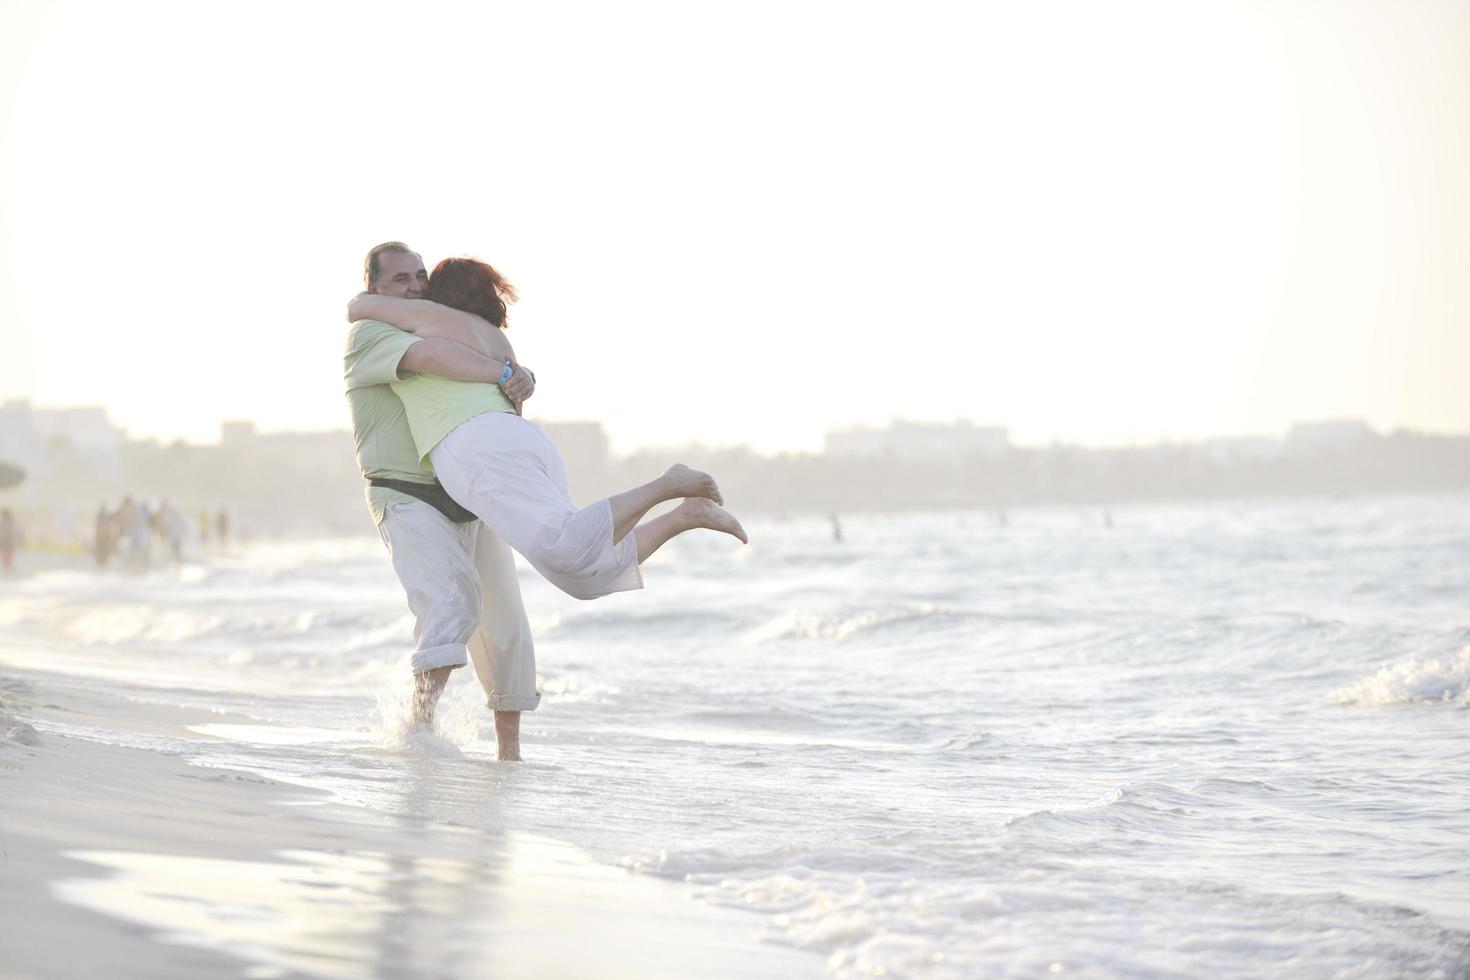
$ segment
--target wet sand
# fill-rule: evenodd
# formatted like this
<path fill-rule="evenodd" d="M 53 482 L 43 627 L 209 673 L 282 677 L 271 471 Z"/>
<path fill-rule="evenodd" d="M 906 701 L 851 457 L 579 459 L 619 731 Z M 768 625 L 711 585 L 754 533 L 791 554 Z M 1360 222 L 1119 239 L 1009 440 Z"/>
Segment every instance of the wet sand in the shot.
<path fill-rule="evenodd" d="M 246 722 L 228 715 L 138 703 L 94 682 L 7 668 L 0 678 L 0 975 L 9 978 L 415 977 L 816 977 L 824 972 L 821 957 L 759 942 L 759 918 L 694 902 L 683 887 L 593 862 L 568 844 L 520 833 L 498 833 L 343 805 L 326 793 L 240 771 L 192 765 L 176 739 L 203 739 L 199 726 Z M 423 778 L 432 783 L 434 759 L 424 759 Z"/>

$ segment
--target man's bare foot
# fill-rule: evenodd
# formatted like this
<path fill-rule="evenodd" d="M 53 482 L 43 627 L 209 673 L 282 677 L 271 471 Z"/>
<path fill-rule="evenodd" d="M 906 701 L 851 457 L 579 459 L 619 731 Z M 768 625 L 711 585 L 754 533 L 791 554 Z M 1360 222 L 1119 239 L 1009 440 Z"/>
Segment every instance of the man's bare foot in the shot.
<path fill-rule="evenodd" d="M 443 667 L 415 675 L 413 692 L 411 700 L 411 724 L 432 730 L 435 708 L 453 667 Z"/>
<path fill-rule="evenodd" d="M 521 762 L 519 736 L 521 712 L 517 710 L 494 710 L 498 762 Z"/>
<path fill-rule="evenodd" d="M 707 474 L 693 469 L 683 464 L 674 464 L 665 473 L 662 478 L 670 492 L 670 499 L 677 497 L 696 498 L 705 498 L 718 504 L 723 503 L 723 498 L 714 479 Z"/>
<path fill-rule="evenodd" d="M 735 537 L 743 543 L 748 543 L 748 537 L 739 521 L 732 515 L 716 504 L 706 499 L 690 497 L 686 499 L 676 508 L 676 512 L 685 520 L 690 528 L 705 528 L 727 533 Z"/>

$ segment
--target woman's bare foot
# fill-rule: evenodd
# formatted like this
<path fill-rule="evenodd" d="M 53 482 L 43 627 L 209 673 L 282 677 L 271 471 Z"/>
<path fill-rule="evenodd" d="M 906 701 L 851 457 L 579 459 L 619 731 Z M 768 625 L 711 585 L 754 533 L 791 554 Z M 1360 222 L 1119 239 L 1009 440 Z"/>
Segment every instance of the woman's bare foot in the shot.
<path fill-rule="evenodd" d="M 688 528 L 705 528 L 727 533 L 735 537 L 743 543 L 748 543 L 748 538 L 740 522 L 732 515 L 716 504 L 707 499 L 690 497 L 684 500 L 674 511 L 687 523 Z"/>
<path fill-rule="evenodd" d="M 714 479 L 707 474 L 693 469 L 683 464 L 673 464 L 661 478 L 670 492 L 668 499 L 680 497 L 691 498 L 705 498 L 719 504 L 723 503 L 723 498 Z"/>

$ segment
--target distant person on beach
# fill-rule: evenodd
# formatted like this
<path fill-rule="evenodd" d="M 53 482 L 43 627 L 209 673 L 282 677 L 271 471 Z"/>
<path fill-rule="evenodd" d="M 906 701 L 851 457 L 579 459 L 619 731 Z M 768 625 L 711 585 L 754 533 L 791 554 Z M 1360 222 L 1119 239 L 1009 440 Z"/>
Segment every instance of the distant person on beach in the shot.
<path fill-rule="evenodd" d="M 12 570 L 15 550 L 21 545 L 23 538 L 21 529 L 10 509 L 0 509 L 0 568 L 7 572 Z"/>
<path fill-rule="evenodd" d="M 182 550 L 184 538 L 186 531 L 186 522 L 180 513 L 165 501 L 161 504 L 157 517 L 158 531 L 167 542 L 170 550 L 170 555 L 174 561 L 181 561 L 183 556 Z"/>
<path fill-rule="evenodd" d="M 152 520 L 146 504 L 140 501 L 135 502 L 130 495 L 126 495 L 120 505 L 118 519 L 120 552 L 128 567 L 139 568 L 147 565 L 152 542 Z"/>
<path fill-rule="evenodd" d="M 403 405 L 390 386 L 423 371 L 468 382 L 500 380 L 504 364 L 451 341 L 417 337 L 385 323 L 362 319 L 349 330 L 344 361 L 346 391 L 353 422 L 359 468 L 367 482 L 367 502 L 415 618 L 413 716 L 417 725 L 431 725 L 434 707 L 451 672 L 471 660 L 494 715 L 499 759 L 518 761 L 521 711 L 537 709 L 534 647 L 512 552 L 500 537 L 449 499 L 430 471 L 421 467 Z M 364 285 L 369 293 L 404 298 L 421 298 L 427 287 L 427 275 L 420 257 L 401 242 L 387 242 L 370 250 L 364 264 Z M 534 375 L 519 366 L 505 388 L 522 402 L 534 393 Z"/>
<path fill-rule="evenodd" d="M 95 562 L 100 567 L 106 566 L 116 550 L 118 536 L 117 517 L 107 509 L 104 501 L 99 506 L 94 522 L 93 545 Z"/>
<path fill-rule="evenodd" d="M 558 450 L 538 425 L 522 417 L 512 392 L 502 387 L 515 378 L 516 358 L 504 334 L 507 300 L 515 301 L 515 291 L 492 266 L 474 259 L 453 258 L 440 261 L 429 280 L 426 298 L 362 293 L 349 304 L 349 319 L 390 323 L 417 336 L 458 343 L 504 364 L 498 378 L 478 383 L 448 379 L 428 371 L 390 385 L 403 404 L 419 461 L 429 462 L 450 498 L 479 517 L 551 583 L 577 599 L 590 599 L 643 586 L 639 565 L 672 537 L 701 527 L 726 533 L 744 542 L 748 539 L 738 520 L 721 508 L 721 492 L 711 476 L 677 463 L 655 480 L 579 509 L 570 498 L 566 472 Z M 643 522 L 652 507 L 677 498 L 682 503 L 668 513 Z"/>

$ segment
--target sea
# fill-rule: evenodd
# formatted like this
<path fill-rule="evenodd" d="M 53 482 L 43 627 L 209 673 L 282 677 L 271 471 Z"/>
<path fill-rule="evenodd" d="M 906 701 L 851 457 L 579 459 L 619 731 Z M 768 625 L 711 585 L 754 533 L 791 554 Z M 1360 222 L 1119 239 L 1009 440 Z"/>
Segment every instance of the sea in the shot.
<path fill-rule="evenodd" d="M 468 667 L 450 682 L 434 738 L 407 731 L 405 707 L 412 619 L 368 519 L 360 538 L 243 544 L 142 571 L 74 567 L 9 579 L 0 593 L 0 664 L 42 669 L 143 702 L 214 710 L 231 719 L 152 744 L 202 767 L 241 770 L 318 789 L 367 815 L 415 806 L 419 816 L 490 834 L 516 832 L 562 841 L 621 874 L 681 881 L 692 901 L 749 912 L 756 942 L 807 951 L 829 977 L 1470 977 L 1470 494 L 1450 494 L 830 516 L 749 520 L 750 546 L 702 531 L 675 539 L 645 565 L 646 589 L 583 603 L 560 594 L 523 565 L 520 582 L 536 636 L 541 708 L 523 717 L 523 764 L 496 763 L 491 716 Z M 82 725 L 60 734 L 108 738 Z"/>

